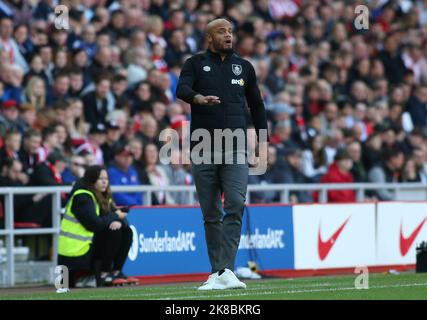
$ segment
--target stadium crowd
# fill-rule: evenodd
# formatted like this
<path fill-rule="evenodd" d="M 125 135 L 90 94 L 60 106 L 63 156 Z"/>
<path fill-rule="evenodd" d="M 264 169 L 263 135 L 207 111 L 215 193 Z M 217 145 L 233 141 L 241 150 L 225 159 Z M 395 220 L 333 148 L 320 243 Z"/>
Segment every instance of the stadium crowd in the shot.
<path fill-rule="evenodd" d="M 203 37 L 207 23 L 217 17 L 227 17 L 235 26 L 235 52 L 253 63 L 268 114 L 270 142 L 267 173 L 249 177 L 249 182 L 257 184 L 285 183 L 394 182 L 427 182 L 427 0 L 418 1 L 248 0 L 239 1 L 203 0 L 82 0 L 61 1 L 69 10 L 69 29 L 55 29 L 55 1 L 0 0 L 0 88 L 1 186 L 53 186 L 73 183 L 90 164 L 106 164 L 112 185 L 192 185 L 190 166 L 177 164 L 166 166 L 159 163 L 159 134 L 164 128 L 179 129 L 185 120 L 191 120 L 190 106 L 176 98 L 175 88 L 185 58 L 207 48 Z M 39 195 L 19 196 L 21 201 L 15 201 L 16 221 L 36 221 L 45 226 L 49 225 L 51 197 Z M 177 193 L 156 192 L 152 204 L 184 204 L 189 200 Z M 355 6 L 364 3 L 369 7 L 369 28 L 358 30 L 355 26 Z M 114 194 L 116 205 L 142 204 L 142 194 Z M 355 201 L 355 193 L 349 189 L 329 192 L 329 202 Z M 279 201 L 278 192 L 252 192 L 251 202 L 265 203 Z M 291 195 L 291 202 L 308 202 L 317 200 L 317 195 L 307 192 L 296 192 Z M 392 192 L 385 190 L 368 195 L 381 200 L 393 200 Z"/>

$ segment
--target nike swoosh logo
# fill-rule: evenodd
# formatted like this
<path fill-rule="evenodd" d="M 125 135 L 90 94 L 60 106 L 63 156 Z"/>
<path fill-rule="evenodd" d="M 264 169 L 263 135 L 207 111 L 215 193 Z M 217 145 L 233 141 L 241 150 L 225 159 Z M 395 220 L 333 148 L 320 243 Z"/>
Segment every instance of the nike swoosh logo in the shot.
<path fill-rule="evenodd" d="M 403 257 L 404 256 L 408 253 L 408 252 L 413 243 L 427 220 L 426 216 L 424 219 L 410 235 L 409 237 L 405 237 L 403 234 L 402 227 L 403 224 L 401 220 L 400 231 L 400 251 Z"/>
<path fill-rule="evenodd" d="M 349 216 L 340 227 L 327 241 L 323 241 L 321 235 L 321 224 L 319 224 L 318 237 L 318 252 L 320 260 L 325 260 L 335 243 L 341 233 L 348 222 L 350 218 Z"/>

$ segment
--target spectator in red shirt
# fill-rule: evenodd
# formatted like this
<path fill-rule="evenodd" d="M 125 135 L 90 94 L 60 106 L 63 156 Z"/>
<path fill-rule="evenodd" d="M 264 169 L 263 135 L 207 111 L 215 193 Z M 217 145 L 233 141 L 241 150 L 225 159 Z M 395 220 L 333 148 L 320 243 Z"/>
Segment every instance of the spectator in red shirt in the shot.
<path fill-rule="evenodd" d="M 353 165 L 353 161 L 350 156 L 346 150 L 339 150 L 335 156 L 335 160 L 330 166 L 326 174 L 321 178 L 320 183 L 353 183 L 353 177 L 350 171 Z M 328 192 L 328 202 L 356 202 L 356 194 L 354 190 L 334 190 Z"/>

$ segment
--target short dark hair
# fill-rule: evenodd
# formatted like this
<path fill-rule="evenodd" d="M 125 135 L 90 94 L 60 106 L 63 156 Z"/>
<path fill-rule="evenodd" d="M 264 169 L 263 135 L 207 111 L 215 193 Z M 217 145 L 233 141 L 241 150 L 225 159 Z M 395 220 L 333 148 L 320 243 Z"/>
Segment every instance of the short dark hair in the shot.
<path fill-rule="evenodd" d="M 389 148 L 384 151 L 383 156 L 384 160 L 387 162 L 393 158 L 401 154 L 403 154 L 403 151 L 397 148 Z"/>
<path fill-rule="evenodd" d="M 339 161 L 349 159 L 351 159 L 351 157 L 347 150 L 345 149 L 338 149 L 334 158 L 335 161 Z"/>
<path fill-rule="evenodd" d="M 116 74 L 112 79 L 112 82 L 116 82 L 127 81 L 127 78 L 124 76 L 120 74 Z"/>
<path fill-rule="evenodd" d="M 13 18 L 10 16 L 0 16 L 0 23 L 4 20 L 9 20 L 13 22 Z"/>
<path fill-rule="evenodd" d="M 42 131 L 42 136 L 43 140 L 48 136 L 52 135 L 52 134 L 56 133 L 56 131 L 54 127 L 52 126 L 51 126 L 44 128 Z"/>
<path fill-rule="evenodd" d="M 52 109 L 55 110 L 63 110 L 67 109 L 68 105 L 69 104 L 65 101 L 67 100 L 60 99 L 58 100 L 52 105 Z"/>
<path fill-rule="evenodd" d="M 23 139 L 28 139 L 34 136 L 36 136 L 40 137 L 43 135 L 40 133 L 41 132 L 34 129 L 30 129 L 26 131 L 23 136 Z"/>
<path fill-rule="evenodd" d="M 54 81 L 55 81 L 60 78 L 62 77 L 66 77 L 69 78 L 69 76 L 68 72 L 62 71 L 60 72 L 58 72 L 54 77 Z"/>
<path fill-rule="evenodd" d="M 83 73 L 82 69 L 76 66 L 73 66 L 68 69 L 69 76 L 70 75 L 83 75 Z"/>
<path fill-rule="evenodd" d="M 105 72 L 101 73 L 97 76 L 95 77 L 94 81 L 95 85 L 97 85 L 104 80 L 112 81 L 111 80 L 111 74 L 108 72 Z"/>
<path fill-rule="evenodd" d="M 39 45 L 36 50 L 36 53 L 39 54 L 41 53 L 42 49 L 47 48 L 51 50 L 52 51 L 53 51 L 52 47 L 50 45 L 46 44 L 41 44 L 43 45 Z"/>
<path fill-rule="evenodd" d="M 118 14 L 124 14 L 124 11 L 121 9 L 120 8 L 113 10 L 111 13 L 111 17 Z"/>
<path fill-rule="evenodd" d="M 13 127 L 11 128 L 10 129 L 6 131 L 5 136 L 6 137 L 13 135 L 20 134 L 22 133 L 15 127 Z"/>

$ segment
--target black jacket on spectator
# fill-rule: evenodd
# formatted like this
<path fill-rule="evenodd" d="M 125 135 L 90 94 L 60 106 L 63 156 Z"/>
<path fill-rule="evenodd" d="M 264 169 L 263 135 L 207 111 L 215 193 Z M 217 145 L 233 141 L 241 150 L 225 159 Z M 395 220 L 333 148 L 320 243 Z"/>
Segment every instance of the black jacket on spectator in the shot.
<path fill-rule="evenodd" d="M 35 168 L 33 175 L 31 177 L 30 184 L 34 186 L 48 186 L 63 185 L 56 181 L 53 173 L 45 161 L 42 163 L 38 164 Z"/>
<path fill-rule="evenodd" d="M 39 223 L 44 227 L 50 227 L 52 222 L 52 203 L 53 195 L 45 195 L 42 199 L 35 203 L 32 209 L 35 215 L 33 222 Z M 32 176 L 31 176 L 29 185 L 34 186 L 55 186 L 64 185 L 55 180 L 54 174 L 45 161 L 37 165 Z M 65 205 L 65 199 L 61 197 L 62 206 Z"/>
<path fill-rule="evenodd" d="M 296 184 L 307 183 L 311 182 L 302 172 L 293 167 L 286 161 L 281 162 L 280 169 L 281 174 L 283 183 L 292 184 Z M 305 191 L 293 191 L 289 193 L 291 196 L 294 195 L 297 197 L 299 203 L 312 202 L 312 197 L 309 192 Z"/>
<path fill-rule="evenodd" d="M 365 168 L 362 162 L 354 162 L 351 171 L 351 173 L 353 177 L 354 182 L 368 182 L 368 176 Z"/>
<path fill-rule="evenodd" d="M 380 60 L 383 62 L 386 78 L 389 80 L 390 84 L 399 84 L 403 79 L 404 73 L 406 68 L 402 59 L 399 53 L 393 56 L 388 52 L 384 50 L 379 55 Z"/>
<path fill-rule="evenodd" d="M 417 96 L 413 95 L 409 99 L 407 103 L 406 108 L 411 117 L 413 123 L 415 127 L 423 127 L 427 126 L 427 104 L 423 104 Z"/>
<path fill-rule="evenodd" d="M 32 175 L 36 166 L 38 162 L 38 158 L 37 154 L 30 155 L 27 151 L 22 148 L 21 149 L 18 153 L 19 160 L 20 160 L 23 166 L 23 171 L 29 175 Z"/>
<path fill-rule="evenodd" d="M 97 99 L 95 90 L 86 94 L 82 99 L 84 106 L 84 113 L 85 119 L 91 126 L 95 126 L 96 124 L 101 122 L 105 122 L 105 118 L 108 113 L 108 109 L 107 105 L 108 103 L 106 98 L 99 100 Z"/>
<path fill-rule="evenodd" d="M 382 161 L 382 155 L 381 151 L 372 149 L 371 147 L 367 146 L 363 146 L 362 156 L 362 160 L 363 164 L 367 171 L 368 170 L 369 170 L 376 165 Z"/>

